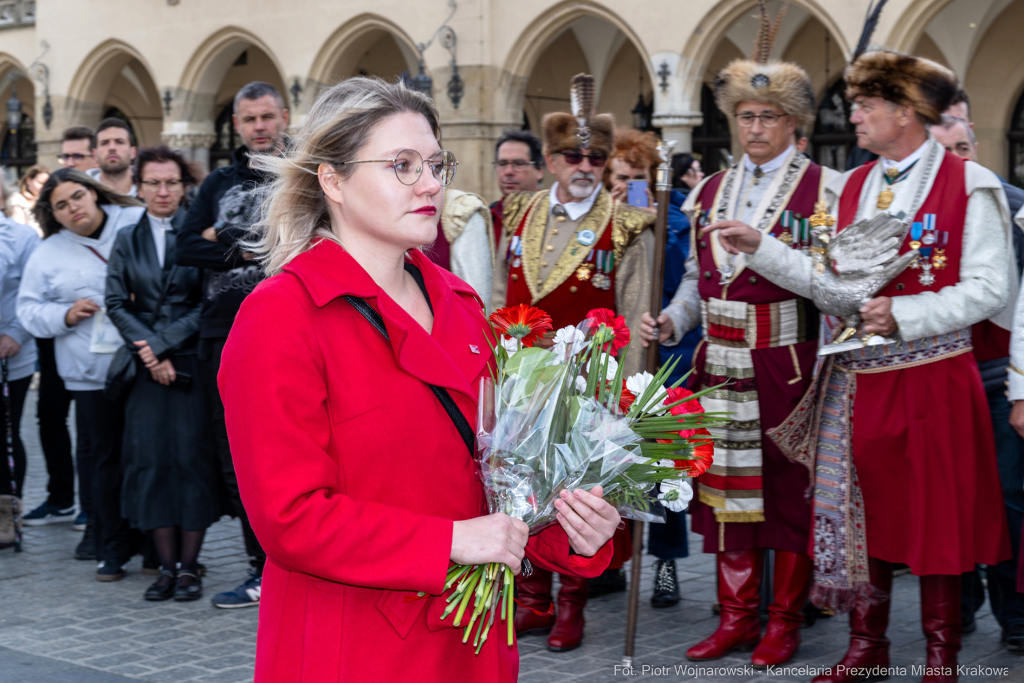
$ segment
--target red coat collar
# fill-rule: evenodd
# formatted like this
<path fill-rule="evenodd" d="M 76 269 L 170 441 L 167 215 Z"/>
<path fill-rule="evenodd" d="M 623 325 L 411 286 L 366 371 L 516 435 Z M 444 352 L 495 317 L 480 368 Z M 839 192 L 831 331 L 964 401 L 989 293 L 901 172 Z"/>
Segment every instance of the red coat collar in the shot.
<path fill-rule="evenodd" d="M 483 304 L 474 289 L 447 271 L 437 266 L 418 250 L 411 251 L 408 258 L 422 273 L 434 313 L 433 332 L 429 334 L 380 288 L 356 260 L 338 244 L 330 240 L 321 241 L 282 268 L 301 280 L 317 308 L 323 308 L 335 300 L 347 295 L 365 299 L 383 318 L 397 362 L 407 372 L 428 383 L 457 390 L 476 402 L 476 381 L 493 355 L 485 335 L 486 320 L 483 315 Z M 366 322 L 366 334 L 378 334 Z"/>

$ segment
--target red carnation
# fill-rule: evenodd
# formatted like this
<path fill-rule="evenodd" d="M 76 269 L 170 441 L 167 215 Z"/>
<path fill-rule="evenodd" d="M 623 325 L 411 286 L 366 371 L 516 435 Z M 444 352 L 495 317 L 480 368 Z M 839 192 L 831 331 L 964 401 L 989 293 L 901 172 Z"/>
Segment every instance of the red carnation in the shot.
<path fill-rule="evenodd" d="M 626 380 L 624 378 L 622 384 L 622 390 L 619 403 L 619 408 L 623 414 L 627 413 L 631 406 L 635 401 L 637 397 L 633 392 L 626 388 Z"/>
<path fill-rule="evenodd" d="M 614 332 L 614 336 L 610 343 L 605 345 L 604 350 L 608 351 L 613 357 L 617 355 L 618 350 L 628 345 L 630 340 L 630 332 L 624 321 L 624 317 L 608 309 L 601 308 L 589 311 L 586 316 L 590 323 L 590 332 L 596 332 L 600 326 L 604 325 Z"/>
<path fill-rule="evenodd" d="M 697 477 L 704 473 L 713 462 L 714 452 L 713 441 L 710 437 L 710 432 L 706 429 L 693 430 L 694 435 L 688 439 L 690 445 L 694 447 L 693 453 L 695 459 L 674 461 L 675 467 L 685 472 L 688 476 Z"/>
<path fill-rule="evenodd" d="M 530 347 L 548 331 L 552 331 L 552 319 L 547 313 L 537 308 L 519 304 L 518 306 L 502 308 L 491 314 L 489 318 L 497 333 L 518 339 L 524 347 Z"/>
<path fill-rule="evenodd" d="M 691 399 L 673 407 L 669 411 L 671 415 L 703 414 L 705 411 L 697 399 Z M 668 405 L 694 395 L 694 393 L 682 387 L 667 389 L 668 397 L 663 403 L 663 405 Z M 705 430 L 685 429 L 679 432 L 680 436 L 685 439 Z"/>

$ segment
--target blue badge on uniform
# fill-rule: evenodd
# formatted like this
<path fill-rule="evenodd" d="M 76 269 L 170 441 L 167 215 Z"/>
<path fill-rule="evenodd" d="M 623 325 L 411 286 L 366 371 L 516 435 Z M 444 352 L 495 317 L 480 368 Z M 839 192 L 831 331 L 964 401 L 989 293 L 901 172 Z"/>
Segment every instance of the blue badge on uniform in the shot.
<path fill-rule="evenodd" d="M 596 239 L 596 233 L 592 230 L 586 229 L 580 231 L 577 235 L 577 239 L 580 244 L 584 246 L 589 246 L 595 243 Z"/>

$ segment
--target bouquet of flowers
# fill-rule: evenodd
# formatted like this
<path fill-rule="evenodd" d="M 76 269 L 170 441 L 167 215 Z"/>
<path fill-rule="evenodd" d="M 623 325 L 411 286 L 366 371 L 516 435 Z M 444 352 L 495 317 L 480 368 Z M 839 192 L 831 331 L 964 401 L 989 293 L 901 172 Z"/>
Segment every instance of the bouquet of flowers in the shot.
<path fill-rule="evenodd" d="M 556 522 L 555 502 L 563 489 L 603 487 L 605 500 L 616 506 L 622 515 L 647 519 L 652 489 L 660 483 L 659 503 L 673 510 L 683 510 L 693 493 L 685 478 L 702 474 L 713 461 L 713 445 L 707 427 L 722 424 L 720 416 L 704 413 L 697 400 L 700 396 L 677 386 L 664 386 L 675 364 L 666 365 L 655 376 L 645 372 L 624 379 L 620 353 L 628 351 L 630 333 L 621 317 L 606 309 L 592 310 L 581 324 L 558 330 L 549 349 L 534 344 L 552 329 L 550 316 L 538 309 L 523 305 L 498 310 L 490 316 L 495 343 L 496 373 L 482 382 L 477 425 L 479 464 L 491 513 L 502 512 L 526 522 L 533 534 Z M 479 652 L 497 615 L 506 620 L 509 646 L 513 641 L 513 574 L 506 566 L 493 563 L 479 566 L 452 565 L 444 589 L 452 589 L 443 619 L 454 612 L 454 625 L 460 627 L 469 610 L 463 641 L 467 642 L 475 625 L 475 651 Z"/>

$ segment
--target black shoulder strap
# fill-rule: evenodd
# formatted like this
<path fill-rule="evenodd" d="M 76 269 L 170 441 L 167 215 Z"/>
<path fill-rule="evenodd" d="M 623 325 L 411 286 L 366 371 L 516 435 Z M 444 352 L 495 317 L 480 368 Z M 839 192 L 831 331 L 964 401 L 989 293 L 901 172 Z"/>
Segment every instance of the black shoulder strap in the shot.
<path fill-rule="evenodd" d="M 428 383 L 428 385 L 455 426 L 469 451 L 471 457 L 475 456 L 475 435 L 473 429 L 446 389 Z M 381 316 L 362 298 L 347 295 L 343 297 L 386 339 L 389 340 L 389 336 Z"/>

